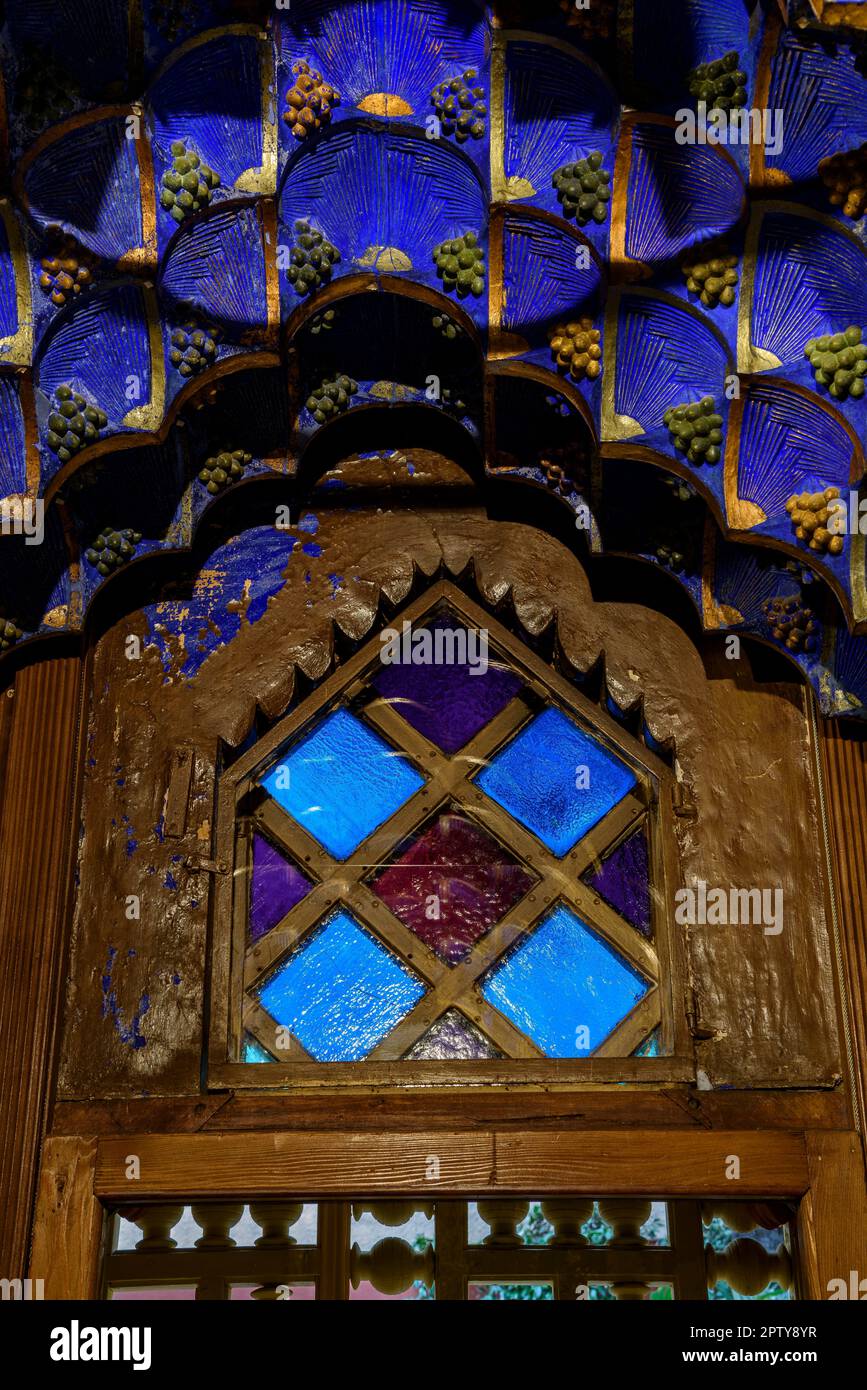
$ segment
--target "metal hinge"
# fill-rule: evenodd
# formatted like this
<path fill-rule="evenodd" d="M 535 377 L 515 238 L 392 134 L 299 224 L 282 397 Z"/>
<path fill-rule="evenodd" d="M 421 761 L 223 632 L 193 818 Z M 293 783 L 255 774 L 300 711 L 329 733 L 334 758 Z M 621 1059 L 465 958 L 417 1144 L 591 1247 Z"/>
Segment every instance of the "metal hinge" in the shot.
<path fill-rule="evenodd" d="M 184 867 L 194 872 L 199 871 L 216 874 L 225 874 L 229 872 L 229 867 L 224 860 L 217 861 L 199 856 L 186 856 L 183 861 Z"/>

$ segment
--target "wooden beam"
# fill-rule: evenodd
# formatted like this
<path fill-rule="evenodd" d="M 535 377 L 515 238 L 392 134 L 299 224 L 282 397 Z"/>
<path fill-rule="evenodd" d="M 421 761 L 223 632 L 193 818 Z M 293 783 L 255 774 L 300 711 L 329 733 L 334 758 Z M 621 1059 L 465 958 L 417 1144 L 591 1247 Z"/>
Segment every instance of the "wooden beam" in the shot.
<path fill-rule="evenodd" d="M 52 658 L 22 669 L 16 677 L 13 697 L 2 697 L 11 710 L 0 822 L 0 1183 L 5 1209 L 0 1241 L 0 1275 L 20 1278 L 26 1265 L 40 1145 L 45 1131 L 52 1082 L 60 985 L 64 977 L 72 820 L 76 781 L 80 675 L 79 658 Z"/>
<path fill-rule="evenodd" d="M 787 1133 L 638 1131 L 582 1133 L 497 1133 L 495 1137 L 494 1177 L 496 1189 L 517 1193 L 591 1195 L 628 1195 L 640 1192 L 656 1197 L 722 1195 L 731 1197 L 799 1195 L 807 1188 L 807 1161 L 802 1136 Z M 734 1182 L 726 1176 L 732 1155 L 740 1160 L 740 1179 Z"/>
<path fill-rule="evenodd" d="M 282 1130 L 430 1130 L 553 1127 L 566 1131 L 644 1128 L 781 1130 L 844 1129 L 848 1126 L 846 1097 L 842 1090 L 807 1092 L 795 1090 L 700 1092 L 686 1086 L 631 1086 L 580 1089 L 496 1087 L 467 1096 L 453 1089 L 409 1088 L 390 1095 L 371 1087 L 366 1091 L 289 1094 L 257 1091 L 215 1092 L 201 1096 L 59 1102 L 54 1108 L 53 1133 L 116 1134 L 144 1132 L 191 1133 L 203 1131 Z"/>
<path fill-rule="evenodd" d="M 162 1196 L 296 1196 L 425 1195 L 430 1198 L 488 1193 L 592 1195 L 650 1193 L 656 1196 L 800 1196 L 808 1186 L 807 1158 L 802 1135 L 784 1133 L 625 1130 L 570 1133 L 554 1130 L 516 1133 L 489 1131 L 470 1133 L 285 1132 L 228 1134 L 140 1135 L 99 1139 L 95 1183 L 97 1196 L 114 1202 Z M 132 1184 L 127 1177 L 127 1159 L 133 1153 L 139 1158 L 141 1178 Z M 726 1177 L 732 1154 L 739 1158 L 741 1177 L 735 1184 Z"/>
<path fill-rule="evenodd" d="M 796 1226 L 797 1257 L 801 1286 L 799 1296 L 811 1299 L 829 1299 L 831 1280 L 844 1280 L 847 1298 L 863 1296 L 852 1292 L 852 1286 L 867 1278 L 867 1195 L 865 1191 L 864 1158 L 859 1136 L 853 1132 L 811 1132 L 804 1135 L 809 1177 L 809 1191 L 800 1206 Z"/>
<path fill-rule="evenodd" d="M 492 1134 L 318 1133 L 273 1132 L 265 1134 L 140 1135 L 99 1140 L 95 1189 L 100 1197 L 120 1201 L 170 1194 L 185 1198 L 229 1195 L 343 1195 L 350 1197 L 380 1193 L 425 1193 L 431 1200 L 440 1193 L 470 1194 L 490 1182 L 493 1157 Z M 131 1182 L 126 1177 L 126 1156 L 135 1153 L 140 1161 L 141 1181 Z M 433 1168 L 429 1160 L 438 1162 L 439 1179 L 435 1182 L 427 1175 Z"/>
<path fill-rule="evenodd" d="M 44 1280 L 44 1298 L 49 1299 L 95 1299 L 98 1294 L 104 1223 L 104 1210 L 96 1195 L 94 1181 L 98 1141 L 78 1136 L 47 1138 L 42 1149 L 29 1274 L 31 1278 Z"/>

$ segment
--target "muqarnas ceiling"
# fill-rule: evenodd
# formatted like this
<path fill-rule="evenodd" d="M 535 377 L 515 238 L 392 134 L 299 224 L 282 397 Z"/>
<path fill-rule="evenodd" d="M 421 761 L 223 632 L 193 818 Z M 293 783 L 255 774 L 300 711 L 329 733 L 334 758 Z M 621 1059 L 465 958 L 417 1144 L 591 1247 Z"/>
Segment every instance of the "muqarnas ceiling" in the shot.
<path fill-rule="evenodd" d="M 379 425 L 401 411 L 447 453 L 476 460 L 479 477 L 551 492 L 574 513 L 588 552 L 634 555 L 669 572 L 691 597 L 707 630 L 746 634 L 777 647 L 803 672 L 826 714 L 867 713 L 865 547 L 856 523 L 837 537 L 826 524 L 836 496 L 855 514 L 863 488 L 867 317 L 864 230 L 867 135 L 863 6 L 746 5 L 743 0 L 639 0 L 590 6 L 475 3 L 295 0 L 286 10 L 252 0 L 7 0 L 2 30 L 4 199 L 0 204 L 0 494 L 5 498 L 0 549 L 1 649 L 82 628 L 93 596 L 129 563 L 191 548 L 203 518 L 225 492 L 283 476 L 287 488 L 362 448 L 375 452 Z M 758 143 L 681 143 L 682 113 L 702 102 L 769 116 Z M 22 534 L 43 504 L 42 537 Z"/>

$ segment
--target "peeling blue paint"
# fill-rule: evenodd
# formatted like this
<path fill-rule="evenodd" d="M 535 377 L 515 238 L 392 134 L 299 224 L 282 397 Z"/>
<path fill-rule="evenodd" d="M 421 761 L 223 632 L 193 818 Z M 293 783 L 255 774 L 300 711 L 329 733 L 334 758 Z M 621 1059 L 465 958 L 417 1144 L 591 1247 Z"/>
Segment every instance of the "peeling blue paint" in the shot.
<path fill-rule="evenodd" d="M 165 819 L 163 814 L 161 814 L 155 826 L 155 833 L 158 843 L 163 844 L 165 837 L 165 833 L 164 829 L 165 823 Z"/>
<path fill-rule="evenodd" d="M 182 676 L 192 678 L 212 653 L 235 638 L 244 623 L 255 623 L 266 613 L 269 600 L 284 587 L 287 562 L 298 541 L 283 530 L 270 526 L 260 526 L 247 531 L 243 537 L 234 537 L 212 553 L 202 569 L 191 596 L 152 604 L 145 609 L 149 630 L 149 645 L 156 645 L 168 679 L 176 661 Z"/>
<path fill-rule="evenodd" d="M 303 553 L 313 558 L 319 558 L 323 552 L 322 547 L 316 542 L 311 541 L 305 543 L 302 547 Z"/>
<path fill-rule="evenodd" d="M 178 886 L 177 882 L 171 872 L 167 872 L 163 884 L 164 887 L 175 892 L 177 890 Z"/>
<path fill-rule="evenodd" d="M 110 1017 L 121 1042 L 136 1049 L 146 1046 L 147 1040 L 140 1031 L 141 1020 L 150 1009 L 150 999 L 147 993 L 143 994 L 129 1026 L 124 1025 L 123 1013 L 118 1004 L 116 991 L 112 989 L 112 973 L 117 955 L 117 948 L 109 946 L 105 970 L 101 978 L 101 985 L 103 997 L 101 1012 L 103 1018 Z M 127 955 L 133 955 L 135 951 L 129 951 Z"/>
<path fill-rule="evenodd" d="M 319 520 L 315 515 L 308 513 L 300 519 L 297 529 L 307 532 L 307 533 L 315 535 L 319 528 Z"/>

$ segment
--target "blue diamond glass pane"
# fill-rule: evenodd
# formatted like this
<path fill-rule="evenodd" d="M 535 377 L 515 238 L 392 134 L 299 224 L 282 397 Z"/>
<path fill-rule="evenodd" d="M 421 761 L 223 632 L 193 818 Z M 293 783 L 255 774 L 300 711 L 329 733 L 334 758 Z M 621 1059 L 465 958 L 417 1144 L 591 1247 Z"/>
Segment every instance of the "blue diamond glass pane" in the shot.
<path fill-rule="evenodd" d="M 646 993 L 650 985 L 609 946 L 596 935 L 567 907 L 561 903 L 544 919 L 540 926 L 494 969 L 482 986 L 484 997 L 533 1040 L 548 1057 L 585 1057 L 594 1051 Z"/>
<path fill-rule="evenodd" d="M 479 786 L 559 856 L 563 856 L 613 808 L 636 783 L 633 772 L 588 735 L 576 723 L 555 708 L 547 708 L 529 723 L 502 749 L 482 771 L 477 780 Z"/>
<path fill-rule="evenodd" d="M 406 760 L 385 741 L 345 709 L 338 709 L 324 719 L 309 735 L 284 753 L 260 782 L 272 797 L 337 859 L 344 859 L 423 785 L 423 779 Z"/>
<path fill-rule="evenodd" d="M 346 910 L 339 910 L 311 933 L 259 992 L 260 1002 L 277 1023 L 288 1029 L 314 1058 L 321 1061 L 354 1061 L 362 1058 L 405 1016 L 425 992 L 422 983 L 360 927 Z"/>

